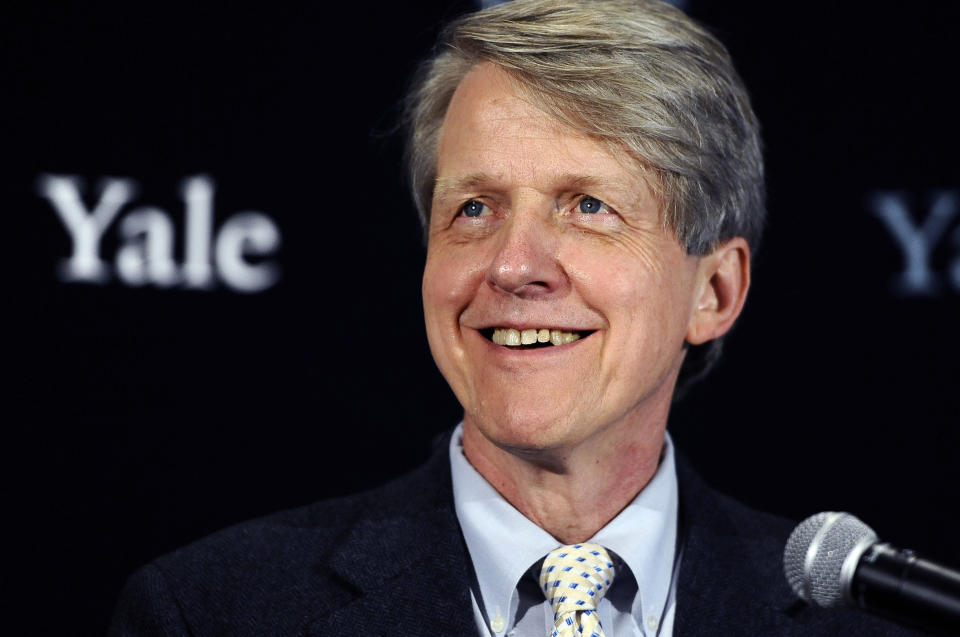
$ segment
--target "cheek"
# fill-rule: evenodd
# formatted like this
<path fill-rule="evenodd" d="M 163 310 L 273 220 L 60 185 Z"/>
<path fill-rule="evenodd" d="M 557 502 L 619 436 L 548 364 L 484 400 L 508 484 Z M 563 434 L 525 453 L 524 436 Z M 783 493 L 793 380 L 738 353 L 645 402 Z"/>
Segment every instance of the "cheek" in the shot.
<path fill-rule="evenodd" d="M 682 345 L 690 310 L 690 268 L 680 260 L 660 260 L 656 268 L 647 267 L 646 262 L 624 252 L 603 255 L 589 250 L 570 250 L 567 270 L 577 287 L 584 302 L 604 315 L 616 341 L 622 344 L 629 342 L 632 349 L 641 348 L 648 351 L 669 349 L 678 343 Z"/>
<path fill-rule="evenodd" d="M 428 256 L 422 283 L 422 294 L 426 332 L 430 349 L 436 363 L 445 376 L 451 371 L 450 364 L 455 357 L 457 334 L 456 312 L 452 308 L 447 298 L 452 285 L 447 276 L 447 271 Z"/>
<path fill-rule="evenodd" d="M 630 327 L 630 348 L 638 360 L 634 361 L 648 373 L 659 374 L 672 365 L 683 349 L 690 317 L 690 308 L 689 297 L 684 286 L 676 279 L 654 279 L 638 289 L 637 298 L 633 305 L 633 314 L 628 319 L 633 323 Z M 678 273 L 677 279 L 682 279 L 682 273 Z"/>
<path fill-rule="evenodd" d="M 641 305 L 642 300 L 646 293 L 644 287 L 650 283 L 651 274 L 638 267 L 638 262 L 628 255 L 618 254 L 616 250 L 600 250 L 577 246 L 566 250 L 562 257 L 563 264 L 569 278 L 585 303 L 603 315 L 611 322 L 633 316 Z"/>
<path fill-rule="evenodd" d="M 424 307 L 428 328 L 433 324 L 450 330 L 457 321 L 460 314 L 475 296 L 485 277 L 485 269 L 481 267 L 479 259 L 473 258 L 468 249 L 460 245 L 457 250 L 452 250 L 447 247 L 429 248 L 422 284 L 422 292 Z"/>
<path fill-rule="evenodd" d="M 464 367 L 466 357 L 459 318 L 466 307 L 472 302 L 484 280 L 485 273 L 468 256 L 461 245 L 455 250 L 441 250 L 432 245 L 428 250 L 422 285 L 422 292 L 426 330 L 431 352 L 439 369 L 461 401 L 466 400 Z"/>

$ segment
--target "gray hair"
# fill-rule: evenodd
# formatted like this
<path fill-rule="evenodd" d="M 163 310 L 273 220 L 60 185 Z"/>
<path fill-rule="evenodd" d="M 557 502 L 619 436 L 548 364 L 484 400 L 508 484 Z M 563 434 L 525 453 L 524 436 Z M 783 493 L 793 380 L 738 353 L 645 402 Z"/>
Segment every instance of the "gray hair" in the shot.
<path fill-rule="evenodd" d="M 725 240 L 741 235 L 756 250 L 765 218 L 765 196 L 759 127 L 746 91 L 723 44 L 677 9 L 657 0 L 516 0 L 455 19 L 442 33 L 436 54 L 421 67 L 408 97 L 405 114 L 409 129 L 406 158 L 414 200 L 425 228 L 428 224 L 435 180 L 440 129 L 453 94 L 467 72 L 481 62 L 492 62 L 510 73 L 532 103 L 570 127 L 627 152 L 636 161 L 663 202 L 663 221 L 691 255 L 707 255 Z M 719 356 L 719 339 L 688 353 L 679 384 L 701 377 Z"/>

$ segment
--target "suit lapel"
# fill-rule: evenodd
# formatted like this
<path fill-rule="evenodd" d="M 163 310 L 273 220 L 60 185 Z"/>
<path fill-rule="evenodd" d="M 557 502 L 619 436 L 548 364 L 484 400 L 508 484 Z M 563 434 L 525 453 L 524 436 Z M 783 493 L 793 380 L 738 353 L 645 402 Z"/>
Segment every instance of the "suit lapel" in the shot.
<path fill-rule="evenodd" d="M 472 567 L 454 511 L 446 437 L 425 466 L 382 492 L 383 496 L 338 544 L 328 566 L 350 596 L 348 600 L 311 622 L 307 635 L 352 634 L 375 635 L 463 635 L 476 633 L 469 590 Z M 680 491 L 680 519 L 681 565 L 677 585 L 676 637 L 738 633 L 748 626 L 755 628 L 752 634 L 786 634 L 797 606 L 780 570 L 781 541 L 769 539 L 769 529 L 748 528 L 765 519 L 708 488 L 678 453 L 677 468 Z"/>
<path fill-rule="evenodd" d="M 396 493 L 388 491 L 382 508 L 389 512 L 379 516 L 376 511 L 355 526 L 343 540 L 330 564 L 333 571 L 355 594 L 353 600 L 337 608 L 328 616 L 314 623 L 310 634 L 415 635 L 463 635 L 475 632 L 468 584 L 472 568 L 454 511 L 450 473 L 445 444 L 441 441 L 431 460 L 422 468 L 403 481 Z"/>
<path fill-rule="evenodd" d="M 680 532 L 682 551 L 678 584 L 675 632 L 676 637 L 730 633 L 741 634 L 745 627 L 753 627 L 751 634 L 785 634 L 797 605 L 782 573 L 780 565 L 782 544 L 778 538 L 769 538 L 769 521 L 708 488 L 683 459 L 678 456 L 678 477 L 680 484 Z"/>

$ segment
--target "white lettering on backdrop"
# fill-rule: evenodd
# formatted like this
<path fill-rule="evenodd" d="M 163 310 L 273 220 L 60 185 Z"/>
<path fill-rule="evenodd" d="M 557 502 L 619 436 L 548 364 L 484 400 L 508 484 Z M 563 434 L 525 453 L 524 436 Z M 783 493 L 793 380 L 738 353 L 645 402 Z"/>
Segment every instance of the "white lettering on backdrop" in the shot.
<path fill-rule="evenodd" d="M 43 175 L 38 180 L 38 193 L 50 201 L 72 242 L 72 254 L 59 265 L 58 272 L 62 281 L 104 284 L 115 273 L 117 279 L 130 286 L 152 285 L 163 288 L 210 289 L 219 281 L 232 290 L 245 293 L 261 292 L 275 285 L 280 275 L 279 266 L 264 259 L 276 253 L 281 239 L 278 227 L 271 218 L 260 212 L 240 212 L 228 217 L 215 232 L 213 214 L 214 181 L 203 174 L 189 177 L 182 182 L 181 193 L 185 209 L 183 263 L 177 263 L 175 256 L 176 231 L 173 218 L 163 210 L 149 205 L 128 210 L 116 226 L 120 243 L 115 255 L 113 269 L 101 255 L 102 239 L 123 208 L 137 196 L 138 186 L 132 179 L 108 178 L 103 180 L 97 202 L 90 209 L 84 204 L 81 179 L 71 176 Z"/>
<path fill-rule="evenodd" d="M 894 278 L 893 288 L 896 293 L 905 296 L 930 296 L 942 293 L 945 289 L 944 280 L 948 281 L 953 290 L 960 293 L 960 224 L 949 232 L 951 222 L 960 219 L 960 190 L 940 190 L 930 193 L 926 213 L 916 219 L 911 213 L 910 199 L 902 192 L 876 192 L 867 200 L 871 210 L 881 221 L 902 253 L 903 259 L 903 270 Z M 933 255 L 942 246 L 951 246 L 954 250 L 953 260 L 943 272 L 938 272 L 934 266 Z"/>

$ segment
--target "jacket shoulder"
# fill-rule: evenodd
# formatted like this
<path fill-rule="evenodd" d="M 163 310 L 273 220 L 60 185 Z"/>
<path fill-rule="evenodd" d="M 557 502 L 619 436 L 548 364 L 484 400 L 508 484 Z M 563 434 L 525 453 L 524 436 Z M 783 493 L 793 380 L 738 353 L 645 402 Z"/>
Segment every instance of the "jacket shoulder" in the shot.
<path fill-rule="evenodd" d="M 677 591 L 677 635 L 750 634 L 793 635 L 806 637 L 843 635 L 869 637 L 906 636 L 918 633 L 856 610 L 814 608 L 797 598 L 787 583 L 782 566 L 782 557 L 786 542 L 795 525 L 794 521 L 754 509 L 709 487 L 690 466 L 687 460 L 678 456 L 678 478 L 680 486 L 680 524 L 683 547 Z"/>
<path fill-rule="evenodd" d="M 311 623 L 356 599 L 360 592 L 344 566 L 355 560 L 362 563 L 383 537 L 402 543 L 414 533 L 411 517 L 421 524 L 446 506 L 442 470 L 433 458 L 426 465 L 379 488 L 276 513 L 231 526 L 159 558 L 137 571 L 128 581 L 115 611 L 111 635 L 243 634 L 303 634 Z"/>

